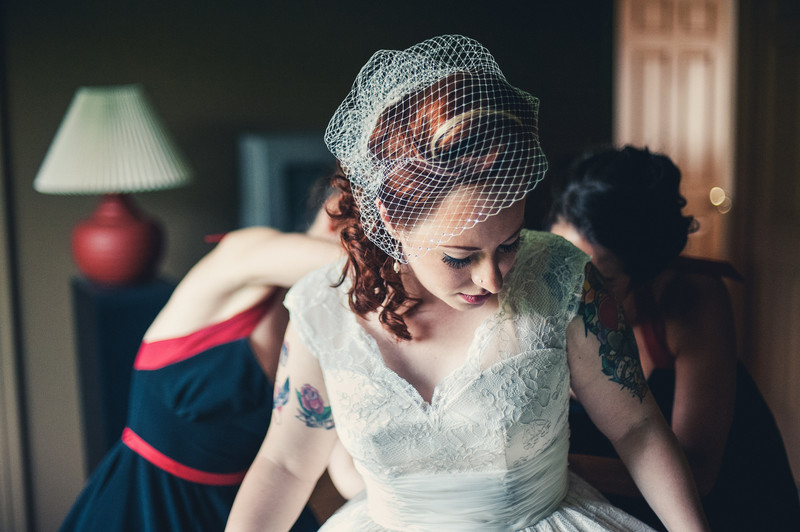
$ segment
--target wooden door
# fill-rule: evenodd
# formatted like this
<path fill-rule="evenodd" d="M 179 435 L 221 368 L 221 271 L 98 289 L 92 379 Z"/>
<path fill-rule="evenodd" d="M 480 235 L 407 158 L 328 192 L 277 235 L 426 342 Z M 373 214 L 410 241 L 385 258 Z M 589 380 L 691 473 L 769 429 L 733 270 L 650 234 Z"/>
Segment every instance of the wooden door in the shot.
<path fill-rule="evenodd" d="M 697 218 L 701 229 L 690 237 L 686 252 L 693 255 L 728 259 L 728 220 L 735 211 L 732 195 L 734 184 L 732 169 L 733 53 L 734 49 L 733 0 L 617 0 L 615 116 L 615 143 L 643 146 L 669 155 L 682 171 L 682 191 L 688 202 L 687 211 Z"/>

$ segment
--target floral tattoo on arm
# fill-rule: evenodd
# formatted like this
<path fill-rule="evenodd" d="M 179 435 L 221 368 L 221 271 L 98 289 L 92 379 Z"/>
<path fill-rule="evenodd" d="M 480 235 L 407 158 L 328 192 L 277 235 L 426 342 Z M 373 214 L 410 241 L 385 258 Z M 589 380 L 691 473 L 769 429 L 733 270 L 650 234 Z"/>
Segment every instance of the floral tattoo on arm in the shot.
<path fill-rule="evenodd" d="M 294 389 L 299 403 L 298 413 L 295 417 L 303 422 L 307 427 L 331 429 L 335 427 L 330 406 L 325 406 L 317 389 L 309 384 L 304 384 L 301 389 Z M 273 395 L 273 408 L 275 421 L 280 424 L 283 407 L 288 403 L 290 396 L 290 382 L 288 376 L 282 385 L 275 387 Z M 280 365 L 285 367 L 289 353 L 289 346 L 285 341 L 281 347 Z"/>
<path fill-rule="evenodd" d="M 321 428 L 330 429 L 335 428 L 330 406 L 325 406 L 319 393 L 315 387 L 309 384 L 305 384 L 300 390 L 295 390 L 299 403 L 298 414 L 296 418 L 304 422 L 308 428 Z"/>
<path fill-rule="evenodd" d="M 578 312 L 583 318 L 586 336 L 591 332 L 600 342 L 599 354 L 602 364 L 602 371 L 613 382 L 620 384 L 622 389 L 628 389 L 632 395 L 642 400 L 647 392 L 647 386 L 641 366 L 633 330 L 628 325 L 614 297 L 607 290 L 597 269 L 588 263 L 586 269 L 582 296 Z"/>

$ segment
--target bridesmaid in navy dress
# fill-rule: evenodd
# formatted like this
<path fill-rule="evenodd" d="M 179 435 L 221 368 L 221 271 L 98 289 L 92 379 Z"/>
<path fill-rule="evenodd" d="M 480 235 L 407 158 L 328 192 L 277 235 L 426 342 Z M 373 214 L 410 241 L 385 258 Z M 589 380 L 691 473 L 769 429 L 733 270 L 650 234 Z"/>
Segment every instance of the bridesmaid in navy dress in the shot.
<path fill-rule="evenodd" d="M 222 531 L 240 484 L 265 435 L 273 407 L 273 384 L 289 314 L 282 304 L 285 289 L 308 272 L 336 259 L 340 252 L 326 214 L 322 211 L 306 234 L 284 234 L 268 228 L 249 228 L 231 232 L 186 275 L 145 335 L 134 364 L 127 424 L 120 439 L 99 464 L 62 525 L 61 531 Z M 307 508 L 294 526 L 297 531 L 317 530 L 318 523 Z M 280 390 L 276 390 L 276 401 L 280 401 Z"/>

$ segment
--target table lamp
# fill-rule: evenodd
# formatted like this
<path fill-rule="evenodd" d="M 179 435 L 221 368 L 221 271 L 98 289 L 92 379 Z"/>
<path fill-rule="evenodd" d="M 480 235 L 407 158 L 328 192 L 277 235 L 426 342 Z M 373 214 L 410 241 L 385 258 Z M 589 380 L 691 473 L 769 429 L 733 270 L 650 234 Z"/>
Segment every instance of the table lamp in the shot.
<path fill-rule="evenodd" d="M 136 84 L 104 87 L 82 87 L 77 90 L 33 183 L 34 189 L 41 193 L 56 194 L 103 194 L 102 200 L 91 217 L 78 223 L 72 231 L 72 251 L 75 262 L 82 274 L 95 283 L 106 285 L 125 285 L 148 279 L 154 275 L 163 250 L 163 231 L 158 222 L 142 213 L 133 203 L 129 193 L 173 188 L 188 184 L 191 171 L 147 99 L 141 86 Z"/>

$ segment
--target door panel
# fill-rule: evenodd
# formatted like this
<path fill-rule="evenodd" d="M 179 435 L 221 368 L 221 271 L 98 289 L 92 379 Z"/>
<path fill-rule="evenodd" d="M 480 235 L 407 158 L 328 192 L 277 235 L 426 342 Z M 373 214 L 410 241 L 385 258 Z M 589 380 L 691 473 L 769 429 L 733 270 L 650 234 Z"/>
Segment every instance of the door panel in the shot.
<path fill-rule="evenodd" d="M 688 202 L 687 210 L 697 218 L 701 229 L 691 236 L 686 250 L 688 254 L 716 258 L 728 258 L 728 223 L 735 210 L 731 209 L 731 192 L 734 186 L 732 166 L 733 23 L 732 2 L 724 0 L 617 0 L 617 67 L 615 101 L 615 142 L 620 145 L 629 143 L 667 153 L 683 171 L 682 190 Z M 709 201 L 709 193 L 716 186 L 717 193 L 718 206 Z"/>

